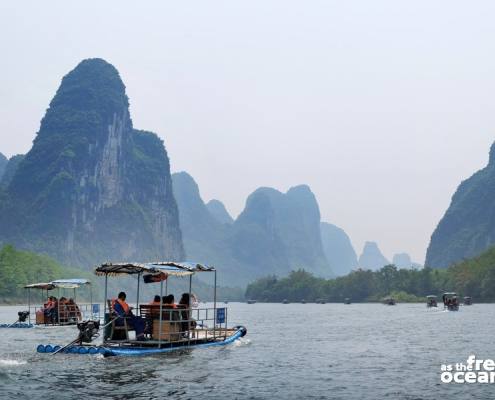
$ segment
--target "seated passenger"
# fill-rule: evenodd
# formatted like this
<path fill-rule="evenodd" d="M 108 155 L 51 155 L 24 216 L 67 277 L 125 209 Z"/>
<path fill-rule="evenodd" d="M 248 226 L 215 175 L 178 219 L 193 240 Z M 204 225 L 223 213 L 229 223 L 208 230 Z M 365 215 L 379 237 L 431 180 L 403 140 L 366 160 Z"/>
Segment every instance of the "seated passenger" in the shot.
<path fill-rule="evenodd" d="M 69 314 L 69 318 L 74 320 L 75 319 L 79 320 L 79 322 L 82 318 L 82 316 L 80 310 L 78 306 L 75 302 L 74 299 L 70 298 L 67 302 L 67 306 Z"/>
<path fill-rule="evenodd" d="M 62 322 L 67 322 L 69 316 L 67 304 L 67 299 L 64 297 L 60 297 L 58 304 L 59 321 Z"/>
<path fill-rule="evenodd" d="M 167 306 L 167 308 L 175 308 L 177 307 L 174 302 L 175 301 L 174 296 L 173 294 L 169 294 L 171 295 L 164 296 L 163 299 L 164 306 Z"/>
<path fill-rule="evenodd" d="M 58 301 L 56 297 L 52 296 L 50 296 L 47 305 L 43 310 L 46 317 L 48 317 L 52 323 L 57 319 L 58 311 Z"/>
<path fill-rule="evenodd" d="M 196 325 L 196 321 L 192 318 L 191 313 L 191 301 L 189 293 L 183 293 L 179 302 L 176 308 L 180 308 L 185 309 L 181 313 L 181 318 L 183 322 L 181 324 L 181 331 L 184 336 L 188 336 L 188 332 L 195 329 Z M 194 332 L 193 335 L 194 337 Z"/>
<path fill-rule="evenodd" d="M 153 305 L 160 305 L 160 297 L 159 295 L 155 295 L 153 301 L 152 301 L 148 304 Z"/>
<path fill-rule="evenodd" d="M 136 340 L 144 340 L 145 321 L 141 318 L 133 314 L 130 307 L 126 302 L 126 292 L 120 292 L 117 299 L 112 300 L 112 305 L 113 311 L 119 316 L 115 321 L 115 325 L 124 326 L 124 318 L 134 329 L 136 333 Z"/>

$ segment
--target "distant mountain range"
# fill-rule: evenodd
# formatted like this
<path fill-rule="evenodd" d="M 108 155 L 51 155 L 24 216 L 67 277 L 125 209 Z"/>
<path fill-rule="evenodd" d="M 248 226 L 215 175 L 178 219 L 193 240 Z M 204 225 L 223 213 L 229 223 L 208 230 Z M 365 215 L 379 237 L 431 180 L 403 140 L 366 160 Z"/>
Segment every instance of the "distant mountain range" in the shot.
<path fill-rule="evenodd" d="M 189 259 L 200 259 L 213 264 L 221 271 L 222 283 L 233 282 L 242 285 L 257 277 L 269 274 L 287 275 L 292 269 L 305 268 L 320 276 L 333 276 L 332 271 L 324 253 L 319 225 L 320 221 L 319 207 L 314 196 L 309 187 L 303 185 L 292 188 L 285 194 L 270 188 L 259 188 L 247 198 L 245 209 L 234 222 L 221 202 L 217 200 L 205 204 L 200 195 L 198 185 L 189 174 L 182 172 L 172 175 L 175 196 L 177 200 L 185 249 Z"/>
<path fill-rule="evenodd" d="M 461 183 L 453 196 L 449 207 L 433 233 L 427 252 L 425 265 L 438 268 L 445 268 L 455 263 L 477 256 L 495 244 L 495 143 L 490 150 L 488 165 Z"/>
<path fill-rule="evenodd" d="M 234 220 L 220 200 L 203 201 L 198 186 L 192 177 L 184 172 L 171 175 L 168 155 L 161 139 L 154 133 L 135 129 L 132 123 L 125 87 L 116 68 L 102 59 L 89 59 L 83 61 L 64 77 L 42 120 L 32 147 L 27 154 L 14 156 L 9 159 L 0 154 L 0 245 L 10 243 L 19 248 L 47 254 L 67 265 L 88 268 L 105 261 L 193 260 L 216 266 L 219 271 L 219 283 L 226 286 L 243 286 L 257 277 L 275 274 L 283 276 L 296 269 L 304 269 L 323 278 L 344 275 L 357 267 L 377 269 L 388 263 L 374 243 L 367 243 L 359 260 L 348 236 L 341 228 L 321 221 L 318 202 L 307 185 L 294 186 L 285 193 L 266 187 L 257 188 L 247 199 L 244 210 Z M 410 260 L 402 254 L 395 259 L 402 264 L 409 264 Z"/>

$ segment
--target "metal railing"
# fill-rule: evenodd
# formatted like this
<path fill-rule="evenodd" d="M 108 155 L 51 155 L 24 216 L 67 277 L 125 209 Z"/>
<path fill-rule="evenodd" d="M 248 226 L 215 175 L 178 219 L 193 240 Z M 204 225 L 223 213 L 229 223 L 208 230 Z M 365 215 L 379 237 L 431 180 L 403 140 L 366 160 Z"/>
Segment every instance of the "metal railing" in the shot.
<path fill-rule="evenodd" d="M 143 344 L 162 347 L 179 344 L 187 344 L 201 342 L 208 342 L 226 339 L 231 331 L 227 328 L 228 324 L 228 315 L 227 308 L 167 308 L 157 305 L 154 306 L 141 304 L 139 309 L 135 310 L 135 314 L 144 320 L 145 326 L 145 334 L 148 338 Z M 115 324 L 109 333 L 107 342 L 111 342 L 123 344 L 134 341 L 126 339 L 113 338 L 113 329 L 117 324 Z M 122 322 L 118 324 L 118 329 L 122 330 Z M 134 329 L 130 328 L 126 333 L 126 338 L 128 337 L 128 331 Z M 129 326 L 129 321 L 124 325 Z M 112 316 L 108 316 L 109 321 Z"/>

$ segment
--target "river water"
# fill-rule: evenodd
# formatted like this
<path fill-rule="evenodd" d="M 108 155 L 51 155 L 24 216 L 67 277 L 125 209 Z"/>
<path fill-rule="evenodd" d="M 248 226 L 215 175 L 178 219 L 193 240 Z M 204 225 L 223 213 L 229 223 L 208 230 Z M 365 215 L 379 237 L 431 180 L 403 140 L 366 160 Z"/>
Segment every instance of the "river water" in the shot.
<path fill-rule="evenodd" d="M 77 335 L 76 327 L 21 329 L 0 329 L 0 399 L 66 399 L 85 398 L 112 399 L 274 399 L 495 399 L 495 384 L 446 384 L 440 382 L 440 365 L 464 362 L 471 353 L 480 358 L 495 358 L 495 305 L 478 304 L 453 312 L 431 309 L 419 304 L 400 304 L 394 307 L 375 304 L 258 304 L 229 303 L 229 318 L 232 325 L 242 324 L 247 327 L 248 335 L 230 346 L 207 348 L 178 353 L 144 357 L 105 358 L 101 356 L 36 354 L 36 347 L 39 343 L 65 344 Z M 0 322 L 12 322 L 22 307 L 0 307 Z"/>

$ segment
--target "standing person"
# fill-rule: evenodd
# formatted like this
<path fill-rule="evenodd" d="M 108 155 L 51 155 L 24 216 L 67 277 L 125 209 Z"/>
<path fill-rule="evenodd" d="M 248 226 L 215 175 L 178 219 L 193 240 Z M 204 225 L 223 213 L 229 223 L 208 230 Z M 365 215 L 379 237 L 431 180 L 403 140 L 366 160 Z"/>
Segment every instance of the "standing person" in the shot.
<path fill-rule="evenodd" d="M 133 314 L 130 307 L 126 302 L 126 292 L 120 292 L 117 299 L 112 300 L 112 307 L 114 311 L 118 316 L 118 317 L 115 321 L 116 325 L 124 326 L 124 317 L 134 329 L 136 333 L 136 340 L 140 341 L 145 339 L 144 335 L 145 321 L 141 318 Z"/>

